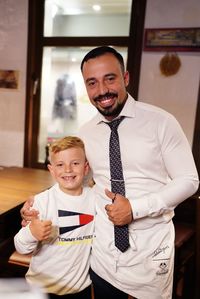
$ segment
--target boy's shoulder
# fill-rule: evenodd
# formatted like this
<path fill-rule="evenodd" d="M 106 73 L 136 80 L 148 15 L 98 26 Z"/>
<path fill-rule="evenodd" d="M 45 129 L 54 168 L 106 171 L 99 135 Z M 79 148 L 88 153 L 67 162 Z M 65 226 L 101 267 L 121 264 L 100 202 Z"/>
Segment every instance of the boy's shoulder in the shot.
<path fill-rule="evenodd" d="M 89 186 L 84 186 L 83 191 L 85 193 L 88 195 L 89 195 L 93 196 L 94 194 L 94 188 Z"/>
<path fill-rule="evenodd" d="M 46 202 L 44 201 L 49 199 L 49 196 L 53 191 L 56 187 L 56 184 L 50 187 L 51 188 L 46 189 L 39 193 L 34 196 L 34 201 L 40 202 L 40 201 L 44 202 Z"/>

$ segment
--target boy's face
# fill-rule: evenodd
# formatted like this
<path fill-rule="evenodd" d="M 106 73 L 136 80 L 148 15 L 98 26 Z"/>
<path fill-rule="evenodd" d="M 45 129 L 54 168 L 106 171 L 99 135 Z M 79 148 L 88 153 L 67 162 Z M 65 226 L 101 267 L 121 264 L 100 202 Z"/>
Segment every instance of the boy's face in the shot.
<path fill-rule="evenodd" d="M 83 149 L 79 148 L 71 148 L 64 150 L 54 154 L 53 152 L 51 155 L 51 165 L 48 165 L 48 168 L 51 174 L 58 183 L 62 191 L 69 194 L 74 195 L 80 195 L 82 192 L 83 178 L 88 174 L 89 168 Z"/>

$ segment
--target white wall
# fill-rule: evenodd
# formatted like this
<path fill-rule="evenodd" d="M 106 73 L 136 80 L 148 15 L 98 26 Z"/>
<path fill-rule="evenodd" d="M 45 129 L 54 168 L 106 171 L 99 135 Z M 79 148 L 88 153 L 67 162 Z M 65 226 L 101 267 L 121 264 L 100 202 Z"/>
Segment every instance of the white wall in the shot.
<path fill-rule="evenodd" d="M 15 91 L 4 91 L 0 89 L 0 165 L 10 166 L 14 165 L 19 166 L 23 166 L 24 136 L 25 102 L 25 83 L 26 73 L 27 39 L 28 7 L 28 0 L 0 0 L 0 69 L 15 69 L 20 71 L 20 83 L 19 90 Z M 180 71 L 174 76 L 166 78 L 161 75 L 159 69 L 159 64 L 161 57 L 166 53 L 156 52 L 152 53 L 148 52 L 143 52 L 142 58 L 141 75 L 139 91 L 139 99 L 162 107 L 173 113 L 177 118 L 181 124 L 191 144 L 192 141 L 199 80 L 200 74 L 200 53 L 178 53 L 182 64 Z M 200 0 L 147 0 L 147 6 L 145 28 L 177 27 L 200 27 Z"/>
<path fill-rule="evenodd" d="M 200 52 L 178 52 L 178 55 L 181 61 L 181 68 L 177 74 L 169 77 L 162 75 L 159 68 L 160 59 L 167 53 L 163 52 L 143 52 L 142 56 L 141 73 L 139 89 L 139 100 L 159 106 L 172 113 L 179 121 L 191 145 L 192 144 L 194 127 L 195 117 L 200 76 Z M 145 28 L 167 28 L 200 27 L 200 0 L 147 0 L 147 5 L 145 23 Z"/>
<path fill-rule="evenodd" d="M 19 85 L 19 90 L 6 90 L 0 89 L 0 165 L 9 166 L 15 165 L 16 166 L 23 166 L 24 135 L 25 104 L 26 56 L 27 58 L 27 34 L 28 12 L 28 0 L 0 0 L 0 70 L 17 70 L 20 72 Z"/>

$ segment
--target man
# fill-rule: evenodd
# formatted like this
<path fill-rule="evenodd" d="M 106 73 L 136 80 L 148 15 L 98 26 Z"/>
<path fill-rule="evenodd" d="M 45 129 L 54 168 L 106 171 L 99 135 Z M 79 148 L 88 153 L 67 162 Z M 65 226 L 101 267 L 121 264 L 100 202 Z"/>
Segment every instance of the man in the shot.
<path fill-rule="evenodd" d="M 81 128 L 80 135 L 85 144 L 86 154 L 93 173 L 97 201 L 96 206 L 95 231 L 96 237 L 93 243 L 91 262 L 91 276 L 94 287 L 95 299 L 109 298 L 118 299 L 128 299 L 128 294 L 139 299 L 154 298 L 171 298 L 172 292 L 174 253 L 174 227 L 172 221 L 174 209 L 177 205 L 196 192 L 199 183 L 198 177 L 190 147 L 182 130 L 173 116 L 159 108 L 140 102 L 136 102 L 126 91 L 129 81 L 129 74 L 125 70 L 122 56 L 111 47 L 98 47 L 89 52 L 84 58 L 81 64 L 81 68 L 88 95 L 91 102 L 98 110 L 98 114 Z M 110 169 L 109 144 L 111 133 L 108 123 L 120 117 L 124 117 L 118 128 L 124 181 L 125 185 L 125 195 L 110 191 L 112 186 Z M 129 246 L 127 250 L 122 252 L 115 246 L 114 235 L 114 226 L 124 226 L 128 224 Z"/>

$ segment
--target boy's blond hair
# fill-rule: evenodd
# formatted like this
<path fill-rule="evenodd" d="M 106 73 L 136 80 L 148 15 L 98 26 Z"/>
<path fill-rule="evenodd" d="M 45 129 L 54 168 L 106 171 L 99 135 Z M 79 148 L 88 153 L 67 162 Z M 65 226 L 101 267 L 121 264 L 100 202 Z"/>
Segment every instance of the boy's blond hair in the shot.
<path fill-rule="evenodd" d="M 71 148 L 81 148 L 85 153 L 85 147 L 83 142 L 79 137 L 71 136 L 67 136 L 52 143 L 49 148 L 49 155 L 58 153 L 58 152 Z"/>

